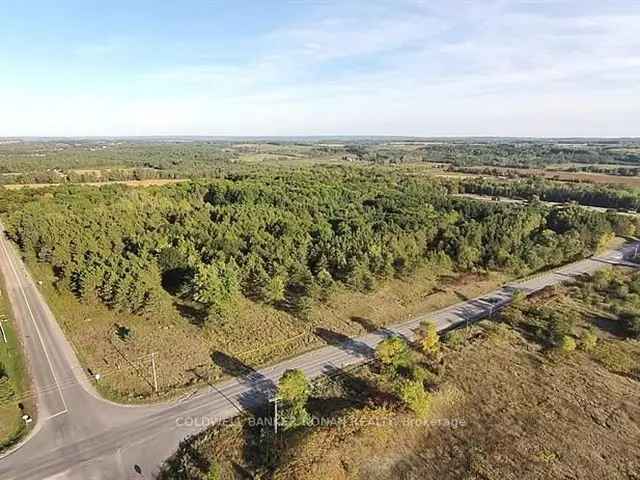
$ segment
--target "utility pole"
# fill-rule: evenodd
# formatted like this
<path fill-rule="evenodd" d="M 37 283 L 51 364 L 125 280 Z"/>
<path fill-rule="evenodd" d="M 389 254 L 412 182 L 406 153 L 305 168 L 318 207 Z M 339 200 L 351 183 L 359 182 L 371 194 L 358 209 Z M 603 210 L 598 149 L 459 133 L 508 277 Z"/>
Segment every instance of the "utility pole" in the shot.
<path fill-rule="evenodd" d="M 274 425 L 274 433 L 277 434 L 278 432 L 278 400 L 277 395 L 274 399 Z"/>
<path fill-rule="evenodd" d="M 277 434 L 278 432 L 278 399 L 277 395 L 268 401 L 271 403 L 274 403 L 274 433 Z"/>
<path fill-rule="evenodd" d="M 152 358 L 152 362 L 153 376 L 155 392 L 157 393 L 158 391 L 157 372 L 156 370 L 155 359 L 156 352 L 153 352 L 151 356 Z"/>

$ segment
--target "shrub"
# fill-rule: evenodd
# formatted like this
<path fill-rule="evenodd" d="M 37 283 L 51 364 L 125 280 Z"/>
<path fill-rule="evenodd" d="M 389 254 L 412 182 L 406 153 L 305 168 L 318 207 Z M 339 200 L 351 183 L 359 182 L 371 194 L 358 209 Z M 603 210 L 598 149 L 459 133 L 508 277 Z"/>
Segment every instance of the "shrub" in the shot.
<path fill-rule="evenodd" d="M 430 321 L 424 321 L 420 323 L 420 328 L 418 333 L 419 339 L 423 352 L 428 355 L 436 355 L 440 349 L 440 341 L 436 325 Z"/>
<path fill-rule="evenodd" d="M 576 342 L 573 337 L 566 335 L 565 335 L 560 338 L 559 344 L 558 346 L 561 351 L 566 352 L 571 352 L 575 350 L 576 348 Z"/>
<path fill-rule="evenodd" d="M 278 398 L 282 403 L 282 422 L 286 429 L 299 427 L 308 424 L 310 417 L 306 409 L 306 405 L 311 391 L 311 386 L 305 374 L 300 370 L 294 369 L 292 370 L 287 370 L 279 380 L 278 389 Z"/>
<path fill-rule="evenodd" d="M 418 417 L 423 418 L 426 416 L 429 410 L 430 400 L 430 396 L 425 390 L 422 382 L 415 380 L 408 380 L 401 385 L 400 392 L 400 396 L 404 402 Z"/>
<path fill-rule="evenodd" d="M 447 333 L 443 338 L 444 343 L 451 348 L 456 349 L 460 348 L 465 344 L 466 340 L 466 335 L 465 331 L 461 329 L 456 329 L 458 330 L 453 330 Z"/>
<path fill-rule="evenodd" d="M 592 351 L 595 347 L 598 341 L 598 337 L 596 333 L 591 329 L 582 335 L 580 345 L 581 349 L 587 352 Z"/>
<path fill-rule="evenodd" d="M 601 291 L 608 289 L 610 282 L 614 279 L 614 274 L 613 269 L 603 269 L 596 272 L 593 276 L 593 282 L 596 288 Z"/>
<path fill-rule="evenodd" d="M 396 336 L 384 340 L 377 345 L 376 350 L 376 355 L 379 361 L 385 365 L 389 365 L 397 368 L 410 365 L 409 349 L 405 340 Z"/>
<path fill-rule="evenodd" d="M 423 383 L 421 384 L 428 383 L 434 383 L 436 378 L 434 374 L 428 370 L 416 364 L 411 370 L 411 376 L 414 380 Z"/>
<path fill-rule="evenodd" d="M 221 469 L 219 464 L 215 461 L 213 461 L 209 469 L 207 476 L 207 480 L 220 480 L 221 478 Z"/>
<path fill-rule="evenodd" d="M 640 338 L 640 314 L 633 312 L 625 312 L 622 316 L 623 323 L 626 331 L 629 336 L 637 338 Z"/>
<path fill-rule="evenodd" d="M 502 311 L 500 316 L 502 321 L 503 321 L 509 325 L 514 326 L 523 325 L 526 321 L 526 317 L 522 310 L 518 307 L 520 306 L 512 304 L 507 307 Z"/>
<path fill-rule="evenodd" d="M 511 301 L 512 305 L 518 306 L 522 304 L 523 304 L 526 299 L 527 298 L 525 293 L 521 290 L 517 290 L 512 294 Z"/>
<path fill-rule="evenodd" d="M 491 322 L 485 327 L 489 339 L 498 344 L 502 344 L 515 337 L 514 332 L 508 324 L 504 323 L 495 323 Z"/>
<path fill-rule="evenodd" d="M 551 334 L 559 337 L 562 336 L 569 336 L 573 334 L 575 326 L 580 319 L 580 315 L 575 312 L 571 311 L 564 311 L 556 317 L 553 320 L 551 324 Z"/>

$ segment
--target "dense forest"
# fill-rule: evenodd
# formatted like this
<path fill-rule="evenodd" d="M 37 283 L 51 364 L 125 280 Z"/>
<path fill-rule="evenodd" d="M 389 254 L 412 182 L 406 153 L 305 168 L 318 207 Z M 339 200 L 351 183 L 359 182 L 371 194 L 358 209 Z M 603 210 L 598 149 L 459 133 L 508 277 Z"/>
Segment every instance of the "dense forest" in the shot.
<path fill-rule="evenodd" d="M 459 189 L 464 193 L 526 199 L 530 200 L 536 198 L 546 201 L 557 202 L 576 202 L 580 204 L 615 209 L 640 211 L 640 190 L 630 187 L 624 188 L 601 185 L 569 183 L 551 181 L 538 178 L 534 179 L 504 181 L 490 178 L 460 180 Z"/>
<path fill-rule="evenodd" d="M 408 275 L 427 262 L 444 262 L 459 270 L 490 269 L 508 270 L 520 274 L 555 265 L 590 254 L 612 237 L 614 231 L 636 229 L 629 219 L 587 211 L 576 206 L 550 209 L 539 205 L 507 205 L 452 198 L 441 183 L 422 178 L 410 178 L 373 169 L 320 167 L 297 171 L 267 170 L 254 174 L 143 189 L 114 185 L 99 188 L 72 186 L 34 190 L 12 191 L 0 188 L 0 213 L 11 238 L 17 242 L 26 256 L 51 265 L 57 278 L 57 288 L 73 292 L 82 302 L 97 302 L 128 312 L 143 313 L 171 307 L 175 297 L 207 307 L 211 320 L 228 316 L 240 295 L 304 316 L 312 304 L 330 297 L 337 282 L 358 291 L 372 291 L 380 279 Z"/>

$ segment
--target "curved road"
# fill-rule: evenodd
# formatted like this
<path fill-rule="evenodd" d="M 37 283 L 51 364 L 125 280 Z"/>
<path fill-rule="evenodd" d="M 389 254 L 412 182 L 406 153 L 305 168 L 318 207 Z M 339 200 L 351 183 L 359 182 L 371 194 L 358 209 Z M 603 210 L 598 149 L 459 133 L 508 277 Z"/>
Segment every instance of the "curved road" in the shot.
<path fill-rule="evenodd" d="M 186 400 L 164 405 L 133 407 L 114 404 L 99 397 L 80 365 L 74 352 L 14 248 L 6 238 L 0 225 L 0 270 L 7 286 L 7 292 L 29 361 L 33 387 L 37 394 L 38 422 L 31 435 L 17 448 L 0 458 L 0 478 L 4 480 L 74 479 L 81 480 L 152 479 L 163 461 L 174 452 L 181 440 L 215 422 L 235 416 L 239 411 L 265 402 L 272 394 L 279 378 L 288 368 L 299 368 L 312 378 L 370 358 L 377 343 L 389 335 L 403 335 L 410 338 L 422 319 L 429 317 L 442 330 L 484 317 L 508 303 L 516 289 L 528 294 L 578 275 L 589 274 L 611 264 L 630 264 L 624 258 L 633 253 L 640 243 L 634 243 L 526 280 L 513 283 L 485 295 L 406 322 L 335 345 L 321 348 L 243 377 L 217 384 Z"/>

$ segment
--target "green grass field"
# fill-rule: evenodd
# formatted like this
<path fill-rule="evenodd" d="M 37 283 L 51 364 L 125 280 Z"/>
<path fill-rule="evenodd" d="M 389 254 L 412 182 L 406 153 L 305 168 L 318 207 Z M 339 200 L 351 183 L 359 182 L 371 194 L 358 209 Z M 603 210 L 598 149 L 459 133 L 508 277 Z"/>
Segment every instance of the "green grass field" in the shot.
<path fill-rule="evenodd" d="M 26 405 L 30 403 L 28 399 L 27 386 L 26 371 L 21 348 L 12 323 L 10 310 L 3 286 L 0 281 L 0 319 L 7 341 L 6 343 L 0 333 L 0 363 L 4 372 L 0 372 L 0 452 L 16 443 L 26 432 L 25 425 L 21 418 L 22 413 L 19 407 L 19 403 Z"/>

